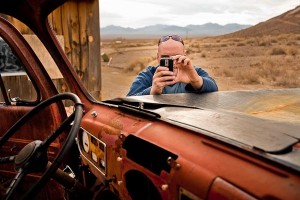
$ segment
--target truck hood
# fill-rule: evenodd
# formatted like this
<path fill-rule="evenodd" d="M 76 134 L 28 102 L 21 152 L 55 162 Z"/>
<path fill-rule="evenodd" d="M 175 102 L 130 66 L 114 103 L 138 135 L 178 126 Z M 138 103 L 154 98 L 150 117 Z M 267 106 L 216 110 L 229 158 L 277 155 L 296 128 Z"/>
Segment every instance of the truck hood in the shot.
<path fill-rule="evenodd" d="M 227 91 L 202 94 L 181 94 L 126 97 L 121 100 L 128 104 L 138 104 L 141 109 L 153 112 L 158 115 L 160 119 L 172 124 L 193 130 L 197 133 L 205 134 L 244 149 L 253 151 L 275 160 L 282 162 L 293 168 L 300 169 L 300 151 L 292 146 L 299 143 L 300 135 L 300 89 L 294 89 L 258 90 L 231 91 Z"/>

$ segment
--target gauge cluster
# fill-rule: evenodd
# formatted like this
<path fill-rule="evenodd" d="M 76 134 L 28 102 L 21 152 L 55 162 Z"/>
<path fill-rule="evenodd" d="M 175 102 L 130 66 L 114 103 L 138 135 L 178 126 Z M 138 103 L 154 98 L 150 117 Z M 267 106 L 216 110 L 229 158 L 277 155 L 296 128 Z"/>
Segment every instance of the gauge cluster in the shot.
<path fill-rule="evenodd" d="M 86 158 L 89 162 L 91 164 L 99 171 L 104 175 L 106 175 L 106 144 L 97 138 L 87 131 L 85 129 L 81 128 L 78 134 L 77 139 L 77 144 L 81 155 Z"/>

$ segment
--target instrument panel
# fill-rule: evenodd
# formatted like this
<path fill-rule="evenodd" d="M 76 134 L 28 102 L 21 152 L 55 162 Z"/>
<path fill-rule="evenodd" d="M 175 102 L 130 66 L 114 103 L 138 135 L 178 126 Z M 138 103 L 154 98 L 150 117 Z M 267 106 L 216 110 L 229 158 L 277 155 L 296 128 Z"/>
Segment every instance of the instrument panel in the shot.
<path fill-rule="evenodd" d="M 78 133 L 77 139 L 77 143 L 81 156 L 85 157 L 87 161 L 91 164 L 100 172 L 104 175 L 106 175 L 106 144 L 100 140 L 84 129 L 80 127 L 80 131 Z"/>

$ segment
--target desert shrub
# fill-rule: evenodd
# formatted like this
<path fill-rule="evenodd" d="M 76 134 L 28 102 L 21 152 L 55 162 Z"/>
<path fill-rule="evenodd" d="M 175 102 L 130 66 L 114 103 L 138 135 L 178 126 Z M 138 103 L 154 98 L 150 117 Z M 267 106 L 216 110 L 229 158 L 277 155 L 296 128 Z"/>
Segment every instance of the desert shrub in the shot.
<path fill-rule="evenodd" d="M 271 46 L 272 44 L 271 39 L 269 38 L 261 38 L 258 42 L 258 46 Z"/>
<path fill-rule="evenodd" d="M 240 43 L 237 44 L 237 46 L 245 46 L 245 44 L 240 42 Z"/>
<path fill-rule="evenodd" d="M 104 62 L 109 62 L 110 58 L 108 54 L 104 53 L 103 54 L 102 52 L 101 57 Z"/>
<path fill-rule="evenodd" d="M 235 42 L 240 42 L 242 40 L 239 38 L 233 38 L 232 41 Z"/>
<path fill-rule="evenodd" d="M 129 62 L 128 67 L 127 65 L 124 69 L 125 72 L 133 72 L 137 74 L 141 71 L 145 69 L 148 65 L 152 65 L 148 63 L 154 62 L 155 58 L 151 57 L 141 57 L 139 58 L 134 59 Z"/>
<path fill-rule="evenodd" d="M 187 53 L 185 54 L 190 54 L 194 53 L 194 50 L 191 48 L 186 48 L 185 52 Z"/>
<path fill-rule="evenodd" d="M 246 42 L 246 44 L 253 45 L 255 45 L 256 42 L 255 39 L 251 38 L 253 39 L 248 39 Z"/>
<path fill-rule="evenodd" d="M 299 87 L 300 85 L 300 80 L 298 77 L 298 73 L 294 73 L 300 70 L 300 66 L 292 64 L 294 61 L 296 59 L 289 55 L 284 58 L 284 60 L 276 61 L 277 60 L 271 61 L 273 60 L 267 59 L 263 60 L 260 67 L 256 69 L 258 75 L 259 73 L 261 77 L 267 85 L 272 85 L 278 87 L 290 88 L 293 87 Z"/>
<path fill-rule="evenodd" d="M 271 43 L 277 43 L 277 39 L 272 38 L 271 41 Z"/>
<path fill-rule="evenodd" d="M 297 40 L 300 40 L 300 34 L 298 37 L 297 35 L 295 39 Z"/>
<path fill-rule="evenodd" d="M 274 86 L 278 86 L 288 88 L 298 87 L 300 86 L 299 79 L 298 80 L 296 75 L 295 77 L 295 73 L 289 73 L 285 76 L 283 76 L 277 77 L 273 84 Z"/>
<path fill-rule="evenodd" d="M 119 54 L 123 54 L 123 50 L 124 52 L 125 50 L 122 46 L 117 44 L 113 44 L 112 47 L 114 49 L 115 53 Z"/>
<path fill-rule="evenodd" d="M 297 46 L 297 42 L 293 41 L 290 41 L 285 44 L 288 46 Z"/>
<path fill-rule="evenodd" d="M 284 71 L 285 69 L 281 67 L 276 66 L 276 62 L 270 59 L 271 58 L 267 58 L 263 60 L 262 59 L 261 65 L 258 69 L 258 73 L 263 77 L 267 79 L 270 79 L 272 80 L 275 79 L 271 77 L 276 77 L 281 75 Z"/>
<path fill-rule="evenodd" d="M 259 46 L 270 46 L 270 43 L 266 41 L 260 41 L 258 45 Z"/>
<path fill-rule="evenodd" d="M 200 43 L 196 42 L 193 43 L 189 46 L 195 48 L 200 48 Z"/>
<path fill-rule="evenodd" d="M 294 47 L 295 48 L 289 48 L 288 50 L 288 54 L 294 56 L 296 56 L 298 53 L 298 49 Z"/>
<path fill-rule="evenodd" d="M 286 53 L 284 49 L 280 47 L 276 47 L 272 49 L 270 55 L 286 55 Z"/>
<path fill-rule="evenodd" d="M 249 75 L 245 77 L 243 83 L 246 84 L 258 84 L 261 82 L 259 81 L 260 79 L 259 75 L 258 75 L 254 73 L 249 73 L 251 74 L 247 74 Z"/>
<path fill-rule="evenodd" d="M 229 58 L 227 57 L 244 57 L 245 54 L 244 51 L 239 50 L 236 49 L 227 51 L 226 50 L 225 57 Z"/>
<path fill-rule="evenodd" d="M 284 60 L 285 60 L 285 63 L 293 63 L 293 58 L 294 60 L 293 56 L 286 56 Z"/>
<path fill-rule="evenodd" d="M 215 66 L 214 71 L 215 76 L 224 77 L 233 77 L 233 70 L 223 67 L 222 68 L 216 67 Z"/>
<path fill-rule="evenodd" d="M 136 72 L 141 71 L 144 67 L 145 69 L 145 65 L 142 61 L 138 60 L 137 60 L 130 62 L 129 65 L 125 70 L 127 72 L 132 72 L 132 71 Z"/>
<path fill-rule="evenodd" d="M 288 38 L 289 37 L 285 34 L 281 34 L 283 35 L 280 35 L 276 38 L 280 41 L 286 41 Z"/>
<path fill-rule="evenodd" d="M 249 69 L 247 70 L 241 69 L 237 71 L 236 72 L 235 78 L 239 83 L 246 84 L 255 84 L 260 83 L 260 75 L 255 71 L 257 70 Z"/>
<path fill-rule="evenodd" d="M 186 51 L 187 54 L 197 53 L 201 53 L 202 52 L 201 48 L 188 48 Z"/>
<path fill-rule="evenodd" d="M 274 41 L 274 38 L 272 38 L 269 36 L 264 36 L 266 37 L 262 37 L 256 38 L 257 41 L 257 45 L 260 46 L 272 46 L 272 41 Z"/>

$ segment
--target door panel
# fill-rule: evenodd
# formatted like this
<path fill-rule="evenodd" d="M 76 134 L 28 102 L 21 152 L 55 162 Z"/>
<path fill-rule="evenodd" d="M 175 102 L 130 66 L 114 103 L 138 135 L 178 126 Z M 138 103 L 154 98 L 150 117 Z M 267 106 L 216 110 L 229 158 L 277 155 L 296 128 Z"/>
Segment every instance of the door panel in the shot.
<path fill-rule="evenodd" d="M 0 82 L 1 87 L 0 94 L 0 138 L 23 116 L 31 110 L 40 102 L 58 93 L 51 79 L 44 68 L 42 64 L 22 35 L 7 21 L 0 17 L 0 41 L 5 41 L 5 48 L 0 49 L 0 72 L 2 78 Z M 3 145 L 0 151 L 0 157 L 16 155 L 24 146 L 33 140 L 43 140 L 56 129 L 59 125 L 66 117 L 66 113 L 63 102 L 53 104 L 39 112 L 22 126 L 18 127 L 18 131 Z M 16 172 L 12 163 L 0 165 L 0 180 L 6 183 L 10 183 Z M 45 192 L 37 199 L 50 199 L 49 194 L 56 194 L 57 197 L 63 197 L 63 191 L 61 186 L 52 182 L 44 190 Z M 48 150 L 48 155 L 50 162 L 60 149 L 66 135 L 63 135 L 53 142 Z M 28 190 L 32 181 L 40 177 L 40 174 L 32 174 L 23 183 L 24 191 Z M 2 192 L 6 190 L 7 185 L 0 181 L 0 197 Z"/>

